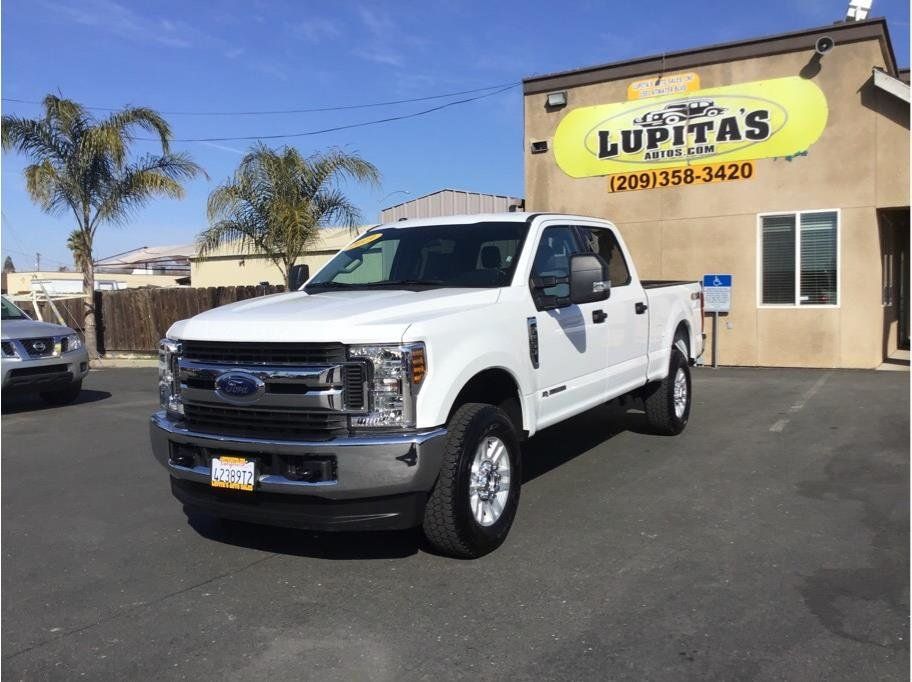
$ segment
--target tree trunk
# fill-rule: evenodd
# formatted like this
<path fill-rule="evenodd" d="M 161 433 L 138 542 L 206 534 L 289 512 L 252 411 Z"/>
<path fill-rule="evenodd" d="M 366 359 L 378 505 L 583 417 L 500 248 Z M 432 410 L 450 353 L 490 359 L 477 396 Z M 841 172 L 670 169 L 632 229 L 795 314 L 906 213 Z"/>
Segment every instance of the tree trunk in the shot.
<path fill-rule="evenodd" d="M 90 220 L 90 207 L 86 202 L 83 206 L 83 222 L 81 226 L 85 251 L 83 267 L 84 322 L 83 330 L 86 349 L 91 361 L 99 357 L 97 340 L 94 287 L 95 282 L 94 263 L 93 235 Z"/>
<path fill-rule="evenodd" d="M 83 327 L 86 348 L 90 359 L 96 359 L 99 357 L 97 345 L 95 305 L 94 298 L 94 286 L 95 280 L 94 265 L 90 256 L 83 265 L 84 322 Z"/>

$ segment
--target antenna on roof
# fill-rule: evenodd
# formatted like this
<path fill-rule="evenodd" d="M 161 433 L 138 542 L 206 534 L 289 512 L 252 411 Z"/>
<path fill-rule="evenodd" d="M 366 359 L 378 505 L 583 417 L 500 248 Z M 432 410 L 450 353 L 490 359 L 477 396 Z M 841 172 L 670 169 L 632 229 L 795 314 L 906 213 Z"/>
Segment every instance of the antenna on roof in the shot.
<path fill-rule="evenodd" d="M 847 8 L 845 20 L 848 22 L 865 20 L 867 18 L 871 8 L 873 0 L 849 0 L 848 8 Z"/>

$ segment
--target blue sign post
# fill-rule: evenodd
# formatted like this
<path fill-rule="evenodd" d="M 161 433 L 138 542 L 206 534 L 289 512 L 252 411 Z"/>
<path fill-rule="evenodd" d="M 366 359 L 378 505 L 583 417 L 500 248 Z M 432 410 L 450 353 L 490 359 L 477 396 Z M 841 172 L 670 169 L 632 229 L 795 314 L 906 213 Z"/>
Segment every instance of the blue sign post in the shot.
<path fill-rule="evenodd" d="M 703 279 L 703 290 L 704 312 L 711 312 L 713 316 L 712 333 L 713 338 L 712 347 L 712 367 L 717 367 L 717 328 L 718 316 L 720 312 L 726 313 L 730 312 L 731 304 L 732 280 L 732 274 L 704 274 Z"/>

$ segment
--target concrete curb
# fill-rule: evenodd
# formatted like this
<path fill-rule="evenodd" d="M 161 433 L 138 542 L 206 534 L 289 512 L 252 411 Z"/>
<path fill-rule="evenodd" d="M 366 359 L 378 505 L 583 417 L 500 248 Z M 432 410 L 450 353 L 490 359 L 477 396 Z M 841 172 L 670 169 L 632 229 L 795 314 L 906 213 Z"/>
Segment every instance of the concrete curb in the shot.
<path fill-rule="evenodd" d="M 90 361 L 90 368 L 95 369 L 120 368 L 134 368 L 157 367 L 157 358 L 100 358 L 95 360 Z"/>

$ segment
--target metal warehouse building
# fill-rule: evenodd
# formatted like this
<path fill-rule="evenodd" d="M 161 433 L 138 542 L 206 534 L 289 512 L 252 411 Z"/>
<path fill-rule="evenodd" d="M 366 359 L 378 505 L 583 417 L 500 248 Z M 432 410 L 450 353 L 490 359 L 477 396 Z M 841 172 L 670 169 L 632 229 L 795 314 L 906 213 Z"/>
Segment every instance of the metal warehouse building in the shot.
<path fill-rule="evenodd" d="M 526 209 L 532 211 L 554 211 L 605 217 L 618 224 L 643 278 L 696 280 L 706 273 L 732 274 L 731 307 L 718 326 L 718 357 L 721 364 L 744 365 L 874 368 L 909 342 L 909 71 L 898 71 L 885 19 L 872 19 L 525 79 L 524 85 Z"/>

